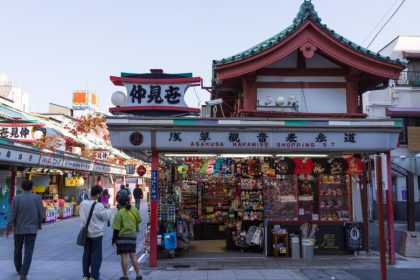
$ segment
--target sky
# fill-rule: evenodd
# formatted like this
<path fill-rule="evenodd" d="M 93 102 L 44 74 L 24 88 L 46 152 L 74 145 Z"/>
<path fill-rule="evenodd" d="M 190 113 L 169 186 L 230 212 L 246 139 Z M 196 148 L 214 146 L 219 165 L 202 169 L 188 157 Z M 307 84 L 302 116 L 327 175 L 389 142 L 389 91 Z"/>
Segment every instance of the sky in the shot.
<path fill-rule="evenodd" d="M 278 33 L 291 24 L 304 0 L 176 0 L 157 0 L 151 1 L 137 0 L 36 0 L 0 0 L 0 72 L 8 75 L 16 86 L 22 87 L 29 95 L 31 112 L 47 112 L 49 102 L 71 107 L 71 97 L 74 90 L 92 90 L 99 96 L 100 111 L 108 113 L 112 93 L 126 88 L 114 86 L 109 79 L 110 75 L 118 76 L 122 72 L 145 73 L 152 69 L 162 69 L 168 73 L 180 73 L 191 72 L 196 76 L 202 77 L 205 86 L 211 86 L 211 70 L 212 60 L 226 58 L 249 48 Z M 322 21 L 341 35 L 363 46 L 367 46 L 380 27 L 403 0 L 311 0 Z M 418 11 L 420 11 L 420 0 L 407 0 L 370 47 L 374 52 L 379 50 L 399 35 L 420 35 Z M 198 88 L 188 90 L 186 98 L 188 105 L 195 107 L 209 98 L 209 93 Z"/>

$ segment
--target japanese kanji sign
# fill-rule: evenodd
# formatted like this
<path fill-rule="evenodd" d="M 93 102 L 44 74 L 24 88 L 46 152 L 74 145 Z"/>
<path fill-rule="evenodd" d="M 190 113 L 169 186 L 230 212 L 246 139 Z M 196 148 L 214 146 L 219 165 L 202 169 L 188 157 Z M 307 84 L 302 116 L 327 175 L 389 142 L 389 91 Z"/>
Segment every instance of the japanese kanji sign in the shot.
<path fill-rule="evenodd" d="M 396 147 L 398 139 L 398 133 L 381 133 L 356 131 L 358 132 L 334 131 L 283 131 L 279 132 L 265 131 L 236 131 L 232 130 L 222 131 L 217 131 L 205 129 L 197 129 L 196 131 L 177 129 L 156 131 L 156 141 L 153 145 L 150 131 L 145 130 L 140 132 L 143 136 L 143 142 L 138 145 L 133 145 L 130 141 L 130 136 L 134 131 L 123 131 L 121 132 L 111 131 L 111 137 L 118 133 L 119 137 L 113 139 L 113 144 L 121 148 L 140 149 L 150 149 L 153 147 L 159 150 L 168 151 L 186 151 L 190 150 L 207 152 L 212 151 L 229 151 L 233 152 L 237 151 L 270 152 L 294 152 L 301 151 L 316 152 L 339 151 L 384 151 L 392 149 Z"/>
<path fill-rule="evenodd" d="M 184 94 L 188 88 L 189 84 L 125 84 L 127 91 L 127 97 L 125 106 L 148 107 L 146 106 L 170 107 L 188 107 L 184 100 Z"/>
<path fill-rule="evenodd" d="M 0 137 L 25 142 L 34 142 L 35 140 L 33 136 L 33 126 L 20 126 L 0 125 Z"/>

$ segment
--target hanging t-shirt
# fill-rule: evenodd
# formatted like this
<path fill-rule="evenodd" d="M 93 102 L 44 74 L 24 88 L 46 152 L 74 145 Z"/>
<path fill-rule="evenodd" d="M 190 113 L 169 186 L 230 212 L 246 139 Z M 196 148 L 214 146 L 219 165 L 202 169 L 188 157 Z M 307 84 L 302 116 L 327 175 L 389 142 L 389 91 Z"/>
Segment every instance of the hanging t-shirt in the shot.
<path fill-rule="evenodd" d="M 329 172 L 330 168 L 329 169 L 329 164 L 327 160 L 328 159 L 324 159 L 318 158 L 313 160 L 314 167 L 313 168 L 313 174 L 316 175 L 325 174 Z"/>
<path fill-rule="evenodd" d="M 346 160 L 342 158 L 335 158 L 333 159 L 329 159 L 328 162 L 329 164 L 326 169 L 324 173 L 325 174 L 329 174 L 336 175 L 345 174 L 346 170 L 348 169 L 348 165 Z"/>
<path fill-rule="evenodd" d="M 294 174 L 311 174 L 313 169 L 313 164 L 312 159 L 308 158 L 295 158 L 294 160 L 295 166 L 294 170 Z"/>
<path fill-rule="evenodd" d="M 361 174 L 366 167 L 365 163 L 362 162 L 361 159 L 353 157 L 351 157 L 346 159 L 348 164 L 348 168 L 346 172 L 348 174 Z"/>
<path fill-rule="evenodd" d="M 278 175 L 293 174 L 295 167 L 295 165 L 294 161 L 289 158 L 282 158 L 284 159 L 279 159 L 275 161 L 275 167 L 277 176 Z"/>

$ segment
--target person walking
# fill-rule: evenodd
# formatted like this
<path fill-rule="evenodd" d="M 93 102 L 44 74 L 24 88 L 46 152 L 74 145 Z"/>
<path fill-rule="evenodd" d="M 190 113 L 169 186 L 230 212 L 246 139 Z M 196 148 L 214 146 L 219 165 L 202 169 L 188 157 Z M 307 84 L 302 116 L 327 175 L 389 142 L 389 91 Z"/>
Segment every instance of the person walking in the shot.
<path fill-rule="evenodd" d="M 90 199 L 82 201 L 80 205 L 80 210 L 81 228 L 86 225 L 91 209 L 93 209 L 91 220 L 88 226 L 87 243 L 84 247 L 82 266 L 83 268 L 83 280 L 100 280 L 100 269 L 102 261 L 102 243 L 105 226 L 111 217 L 111 212 L 109 209 L 109 204 L 96 203 L 97 202 L 103 191 L 102 187 L 96 185 L 90 189 Z"/>
<path fill-rule="evenodd" d="M 121 185 L 119 190 L 116 195 L 117 205 L 117 207 L 118 211 L 121 207 L 121 206 L 119 202 L 119 201 L 121 198 L 121 197 L 125 196 L 129 197 L 130 194 L 129 189 L 126 188 L 125 185 Z"/>
<path fill-rule="evenodd" d="M 105 188 L 102 193 L 102 194 L 99 199 L 99 203 L 100 202 L 105 205 L 109 205 L 110 194 L 109 193 L 108 189 Z"/>
<path fill-rule="evenodd" d="M 133 194 L 135 201 L 135 206 L 140 212 L 140 203 L 142 198 L 143 200 L 143 192 L 139 185 L 137 184 L 134 190 L 133 189 Z"/>
<path fill-rule="evenodd" d="M 89 198 L 88 193 L 86 188 L 83 188 L 82 191 L 79 196 L 78 201 L 81 202 L 85 200 L 88 200 Z"/>
<path fill-rule="evenodd" d="M 121 264 L 123 275 L 119 280 L 128 280 L 128 256 L 129 256 L 133 267 L 136 273 L 136 280 L 142 280 L 142 277 L 140 273 L 140 267 L 136 255 L 136 248 L 137 234 L 139 231 L 139 224 L 142 220 L 138 210 L 130 204 L 129 196 L 121 196 L 118 202 L 121 206 L 121 208 L 117 213 L 112 224 L 112 228 L 114 229 L 112 241 L 112 246 L 117 246 L 117 255 L 121 255 Z"/>
<path fill-rule="evenodd" d="M 107 188 L 105 188 L 102 193 L 102 194 L 99 199 L 98 202 L 99 202 L 105 205 L 108 205 L 108 208 L 110 208 L 109 199 L 110 199 L 110 195 Z M 108 228 L 110 226 L 110 222 L 108 219 L 107 224 Z"/>
<path fill-rule="evenodd" d="M 21 186 L 23 190 L 23 193 L 14 197 L 10 207 L 7 220 L 8 224 L 6 231 L 6 237 L 8 238 L 12 229 L 14 232 L 14 263 L 16 271 L 20 276 L 20 280 L 26 280 L 31 264 L 37 232 L 41 229 L 41 225 L 43 218 L 43 204 L 40 196 L 32 193 L 33 182 L 29 180 L 24 180 Z M 24 246 L 24 251 L 23 264 L 22 261 L 22 250 Z"/>

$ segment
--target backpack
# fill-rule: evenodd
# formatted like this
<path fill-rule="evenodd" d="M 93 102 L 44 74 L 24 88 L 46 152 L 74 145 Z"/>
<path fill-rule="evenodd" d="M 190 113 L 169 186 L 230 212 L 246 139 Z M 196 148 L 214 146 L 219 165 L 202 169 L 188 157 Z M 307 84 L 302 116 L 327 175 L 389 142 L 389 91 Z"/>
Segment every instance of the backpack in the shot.
<path fill-rule="evenodd" d="M 127 189 L 121 189 L 117 192 L 116 199 L 117 197 L 117 201 L 120 197 L 125 196 L 129 196 L 129 193 Z"/>

